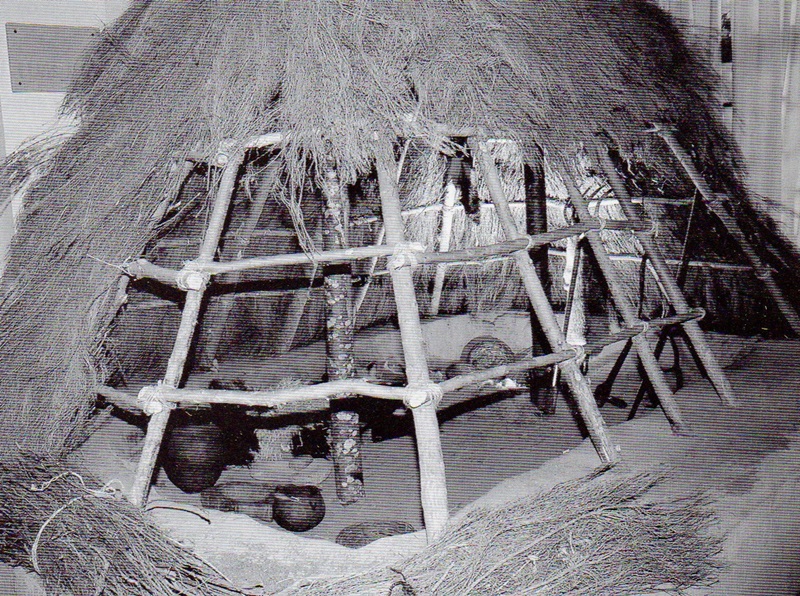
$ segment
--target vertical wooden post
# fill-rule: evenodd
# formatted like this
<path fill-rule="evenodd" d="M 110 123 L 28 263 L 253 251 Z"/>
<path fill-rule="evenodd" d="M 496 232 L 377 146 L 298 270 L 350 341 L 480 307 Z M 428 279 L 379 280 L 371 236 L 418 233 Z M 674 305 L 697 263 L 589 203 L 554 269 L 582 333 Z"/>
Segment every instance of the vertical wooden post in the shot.
<path fill-rule="evenodd" d="M 567 294 L 567 299 L 565 307 L 565 321 L 563 329 L 567 342 L 571 345 L 586 345 L 586 319 L 584 296 L 584 268 L 583 249 L 579 238 L 573 237 L 567 239 L 567 245 L 564 274 L 563 276 L 564 288 Z"/>
<path fill-rule="evenodd" d="M 207 282 L 205 277 L 198 289 L 188 289 L 177 335 L 162 384 L 176 389 L 182 380 L 185 364 L 194 335 Z M 213 261 L 225 223 L 240 167 L 244 159 L 244 151 L 240 150 L 230 157 L 222 176 L 215 198 L 213 210 L 199 254 L 197 262 L 206 263 Z M 137 506 L 141 506 L 146 502 L 155 465 L 169 417 L 170 408 L 165 406 L 162 410 L 152 415 L 150 419 L 130 497 L 130 501 Z"/>
<path fill-rule="evenodd" d="M 751 0 L 736 0 L 733 4 L 731 41 L 732 45 L 733 111 L 736 139 L 747 164 L 749 186 L 757 194 L 780 202 L 782 198 L 782 156 L 784 116 L 782 102 L 788 90 L 785 86 L 787 75 L 791 76 L 791 70 L 787 70 L 787 51 L 792 35 L 796 35 L 796 25 L 791 24 L 787 2 L 774 2 Z M 776 219 L 781 224 L 780 218 L 787 205 L 781 205 L 784 209 L 777 210 Z"/>
<path fill-rule="evenodd" d="M 603 462 L 610 463 L 618 461 L 619 455 L 606 431 L 606 426 L 597 406 L 591 389 L 576 360 L 567 360 L 560 365 L 565 380 L 576 399 L 577 406 L 597 452 Z M 513 254 L 516 263 L 531 304 L 553 350 L 558 351 L 569 349 L 546 294 L 537 275 L 533 264 L 527 251 L 523 250 Z M 478 149 L 487 185 L 507 241 L 520 237 L 508 204 L 494 160 L 484 143 L 479 143 Z"/>
<path fill-rule="evenodd" d="M 450 250 L 455 205 L 457 201 L 458 190 L 454 182 L 450 180 L 446 187 L 442 211 L 442 220 L 440 233 L 438 250 L 441 252 L 446 252 Z M 439 313 L 440 304 L 446 272 L 448 267 L 447 263 L 439 263 L 436 267 L 433 292 L 432 293 L 429 314 L 434 316 Z"/>
<path fill-rule="evenodd" d="M 648 338 L 643 334 L 635 335 L 631 340 L 649 380 L 652 385 L 664 411 L 675 432 L 686 432 L 688 428 L 673 397 L 672 392 L 654 355 Z M 586 237 L 597 264 L 604 276 L 616 308 L 627 326 L 632 327 L 639 323 L 636 310 L 622 287 L 615 269 L 604 247 L 598 231 L 591 230 L 586 232 Z M 585 198 L 565 174 L 564 179 L 574 208 L 580 222 L 587 222 L 592 220 Z"/>
<path fill-rule="evenodd" d="M 533 235 L 547 232 L 547 205 L 546 182 L 544 167 L 544 156 L 541 150 L 537 148 L 536 154 L 531 157 L 536 161 L 531 165 L 524 165 L 523 174 L 524 179 L 525 201 L 526 233 Z M 536 269 L 537 275 L 546 289 L 550 281 L 549 262 L 549 245 L 542 245 L 529 251 L 533 263 Z M 542 348 L 546 347 L 542 343 Z"/>
<path fill-rule="evenodd" d="M 347 263 L 323 267 L 326 310 L 326 368 L 329 382 L 355 377 L 355 365 L 353 353 L 354 329 L 354 314 L 352 308 L 352 286 L 351 265 Z M 344 505 L 355 503 L 364 496 L 363 469 L 361 451 L 362 442 L 359 413 L 347 407 L 340 408 L 342 401 L 333 401 L 331 410 L 330 425 L 330 444 L 333 461 L 337 495 L 339 502 Z M 325 250 L 343 249 L 348 246 L 349 201 L 346 188 L 342 185 L 335 167 L 331 163 L 323 173 L 322 189 L 326 202 L 322 228 L 323 246 Z M 347 394 L 334 396 L 339 400 L 344 400 L 351 396 Z"/>
<path fill-rule="evenodd" d="M 420 473 L 421 497 L 427 540 L 431 542 L 440 535 L 449 517 L 445 471 L 435 402 L 429 402 L 411 409 L 414 421 Z M 411 270 L 406 267 L 390 270 L 406 367 L 406 373 L 409 386 L 425 386 L 431 383 L 424 345 L 418 307 Z M 398 185 L 398 166 L 394 158 L 391 141 L 384 139 L 378 141 L 376 163 L 387 246 L 402 244 L 405 239 Z"/>
<path fill-rule="evenodd" d="M 695 320 L 684 322 L 683 327 L 696 352 L 707 372 L 711 382 L 722 401 L 727 405 L 736 405 L 732 389 L 719 363 L 705 340 L 704 334 Z M 634 232 L 651 263 L 666 297 L 677 313 L 682 314 L 689 312 L 690 308 L 683 294 L 674 279 L 660 251 L 647 233 Z M 638 215 L 623 182 L 617 173 L 613 163 L 605 151 L 599 149 L 598 153 L 601 167 L 616 197 L 625 216 L 629 221 L 638 223 L 641 219 Z"/>
<path fill-rule="evenodd" d="M 526 225 L 526 233 L 532 235 L 547 232 L 547 205 L 546 184 L 544 168 L 544 155 L 539 148 L 532 157 L 535 160 L 533 164 L 524 166 L 524 178 Z M 532 369 L 528 374 L 531 401 L 545 415 L 554 415 L 556 411 L 556 399 L 559 394 L 558 386 L 553 386 L 550 380 L 552 375 L 547 373 L 551 370 Z M 549 259 L 549 245 L 546 244 L 528 251 L 537 275 L 546 293 L 550 282 Z M 542 326 L 539 322 L 531 305 L 529 305 L 532 341 L 532 356 L 543 355 L 552 351 Z"/>

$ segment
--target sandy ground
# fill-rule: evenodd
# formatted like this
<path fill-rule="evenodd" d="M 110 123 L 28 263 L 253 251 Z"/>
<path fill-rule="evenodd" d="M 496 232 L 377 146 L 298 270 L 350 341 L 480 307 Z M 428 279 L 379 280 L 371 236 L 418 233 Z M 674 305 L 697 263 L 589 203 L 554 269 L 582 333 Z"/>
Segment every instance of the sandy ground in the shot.
<path fill-rule="evenodd" d="M 763 342 L 711 335 L 712 347 L 724 363 L 740 404 L 735 408 L 724 408 L 711 387 L 684 358 L 687 384 L 676 396 L 692 433 L 675 437 L 660 410 L 641 409 L 638 419 L 624 423 L 626 412 L 607 406 L 601 410 L 623 458 L 622 470 L 643 471 L 666 465 L 672 470 L 670 480 L 655 489 L 657 497 L 674 498 L 700 489 L 712 495 L 720 529 L 726 536 L 722 555 L 725 566 L 716 585 L 692 594 L 733 595 L 797 595 L 800 591 L 800 500 L 796 496 L 800 482 L 800 441 L 797 437 L 800 342 Z M 321 525 L 303 534 L 293 534 L 242 514 L 206 511 L 203 518 L 190 512 L 158 508 L 152 513 L 158 522 L 240 585 L 272 593 L 302 577 L 342 574 L 401 559 L 424 545 L 424 532 L 384 538 L 361 549 L 347 549 L 332 542 L 343 527 L 363 521 L 402 521 L 422 529 L 415 447 L 411 436 L 373 443 L 367 435 L 363 448 L 366 499 L 345 508 L 337 503 L 331 476 L 320 484 L 328 511 Z M 441 424 L 451 512 L 456 514 L 479 504 L 496 503 L 546 490 L 558 483 L 583 476 L 601 464 L 590 443 L 583 439 L 565 403 L 560 401 L 555 417 L 538 417 L 524 395 L 455 416 Z M 120 421 L 113 421 L 90 440 L 82 455 L 102 479 L 118 478 L 127 486 L 134 470 L 137 432 Z M 311 347 L 304 353 L 246 369 L 247 375 L 317 374 L 319 348 Z M 199 496 L 180 493 L 161 473 L 151 498 L 199 505 Z M 630 400 L 637 379 L 633 366 L 627 366 L 615 393 Z M 252 469 L 227 469 L 220 483 L 252 479 Z M 592 379 L 599 381 L 613 359 L 608 355 L 592 364 Z M 222 370 L 232 378 L 242 375 L 235 362 Z M 392 352 L 397 342 L 383 338 L 384 351 Z M 436 328 L 432 338 L 456 337 Z M 460 336 L 448 348 L 460 353 Z M 315 462 L 317 473 L 324 472 L 325 460 Z M 368 340 L 364 353 L 377 353 Z M 462 332 L 467 342 L 474 329 Z M 458 358 L 447 352 L 442 359 Z M 202 386 L 206 378 L 192 380 Z"/>

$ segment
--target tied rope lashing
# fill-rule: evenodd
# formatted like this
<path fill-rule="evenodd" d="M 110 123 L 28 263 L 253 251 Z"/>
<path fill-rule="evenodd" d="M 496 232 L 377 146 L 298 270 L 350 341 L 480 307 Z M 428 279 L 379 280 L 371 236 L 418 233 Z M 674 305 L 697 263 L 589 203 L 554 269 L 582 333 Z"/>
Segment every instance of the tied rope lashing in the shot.
<path fill-rule="evenodd" d="M 402 401 L 409 409 L 414 409 L 426 404 L 433 403 L 437 407 L 443 397 L 443 392 L 440 386 L 436 383 L 430 383 L 422 384 L 411 384 L 406 387 L 406 394 Z"/>
<path fill-rule="evenodd" d="M 395 245 L 392 255 L 387 260 L 387 269 L 392 270 L 396 270 L 407 266 L 413 268 L 419 267 L 420 263 L 417 255 L 425 253 L 425 248 L 423 244 L 415 242 L 400 242 Z"/>
<path fill-rule="evenodd" d="M 173 409 L 175 405 L 163 398 L 163 381 L 159 381 L 155 386 L 146 386 L 141 389 L 137 396 L 137 402 L 144 413 L 150 416 L 160 413 L 166 409 Z"/>

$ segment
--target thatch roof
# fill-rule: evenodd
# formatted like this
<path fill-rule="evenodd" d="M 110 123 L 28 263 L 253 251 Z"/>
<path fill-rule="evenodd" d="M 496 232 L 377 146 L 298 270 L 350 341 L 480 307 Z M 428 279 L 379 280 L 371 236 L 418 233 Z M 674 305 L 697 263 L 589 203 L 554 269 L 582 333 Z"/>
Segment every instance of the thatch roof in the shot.
<path fill-rule="evenodd" d="M 580 148 L 600 140 L 622 154 L 644 178 L 682 187 L 675 165 L 655 137 L 641 134 L 649 122 L 672 123 L 719 190 L 736 194 L 735 151 L 709 107 L 713 80 L 707 68 L 693 57 L 669 17 L 645 0 L 564 0 L 516 1 L 266 0 L 136 0 L 119 21 L 105 30 L 65 99 L 64 109 L 79 120 L 78 130 L 42 163 L 37 145 L 12 158 L 5 171 L 9 184 L 32 172 L 24 163 L 39 163 L 41 176 L 26 193 L 24 213 L 2 284 L 0 353 L 3 418 L 0 435 L 35 451 L 57 453 L 81 438 L 92 408 L 95 377 L 102 377 L 104 357 L 102 340 L 115 313 L 119 266 L 142 253 L 148 242 L 169 223 L 152 218 L 162 200 L 175 196 L 181 182 L 174 165 L 190 154 L 213 155 L 220 142 L 277 131 L 285 134 L 280 150 L 290 199 L 316 171 L 312 164 L 332 160 L 346 182 L 371 171 L 377 137 L 415 136 L 433 147 L 442 147 L 445 132 L 466 131 L 518 140 L 528 161 L 540 146 L 554 168 L 566 174 Z"/>

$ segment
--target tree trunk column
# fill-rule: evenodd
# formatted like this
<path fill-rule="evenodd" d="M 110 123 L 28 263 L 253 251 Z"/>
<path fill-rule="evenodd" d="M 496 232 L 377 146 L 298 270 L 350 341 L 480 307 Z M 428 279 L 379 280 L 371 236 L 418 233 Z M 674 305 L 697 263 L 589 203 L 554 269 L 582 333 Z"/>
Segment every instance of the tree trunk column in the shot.
<path fill-rule="evenodd" d="M 353 352 L 354 321 L 352 306 L 352 284 L 351 267 L 349 263 L 326 266 L 324 270 L 324 284 L 326 307 L 326 368 L 329 381 L 347 379 L 355 376 L 355 366 Z M 341 394 L 331 404 L 330 433 L 329 439 L 334 468 L 337 496 L 342 505 L 354 504 L 364 496 L 363 469 L 361 453 L 361 432 L 359 415 L 344 403 L 349 394 Z M 324 171 L 323 190 L 326 201 L 322 233 L 324 250 L 342 249 L 348 246 L 348 231 L 349 209 L 348 197 L 335 169 L 331 166 Z"/>

